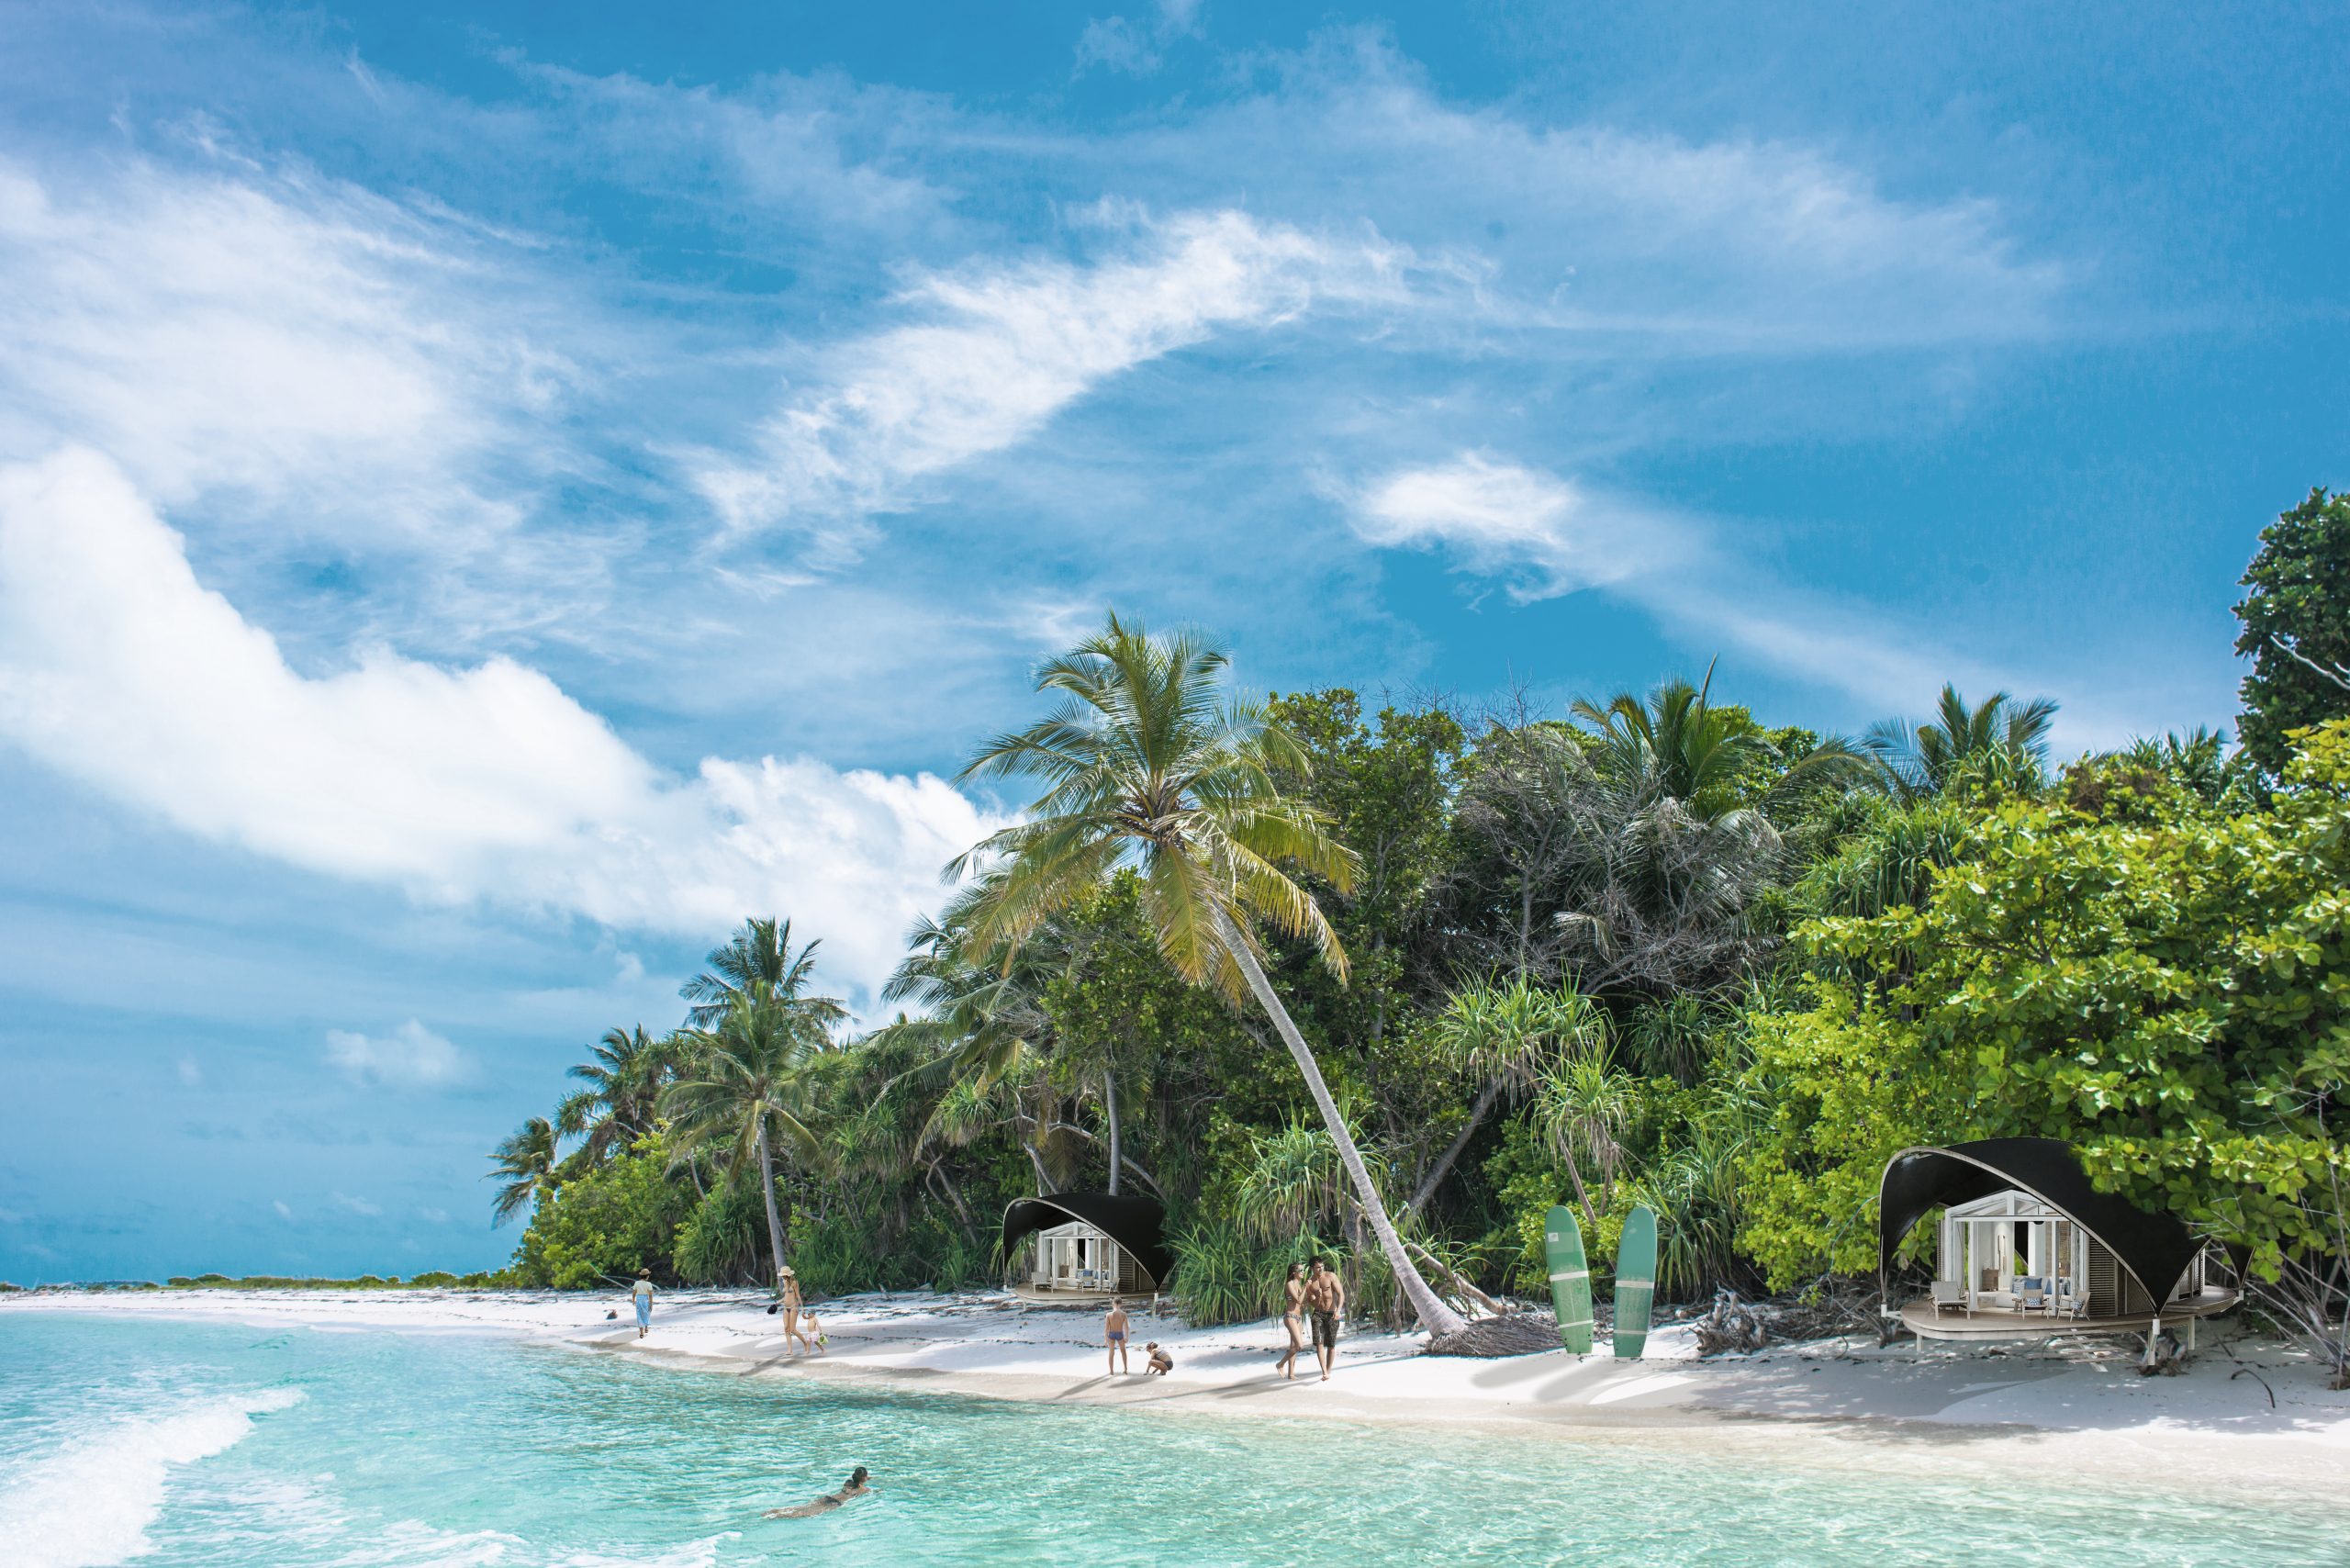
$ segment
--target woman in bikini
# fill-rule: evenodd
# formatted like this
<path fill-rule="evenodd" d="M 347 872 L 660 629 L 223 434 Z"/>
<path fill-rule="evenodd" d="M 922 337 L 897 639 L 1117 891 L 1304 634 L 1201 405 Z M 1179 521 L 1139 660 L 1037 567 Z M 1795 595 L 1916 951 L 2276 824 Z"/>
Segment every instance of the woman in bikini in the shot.
<path fill-rule="evenodd" d="M 1287 1350 L 1278 1360 L 1283 1377 L 1293 1380 L 1295 1358 L 1304 1348 L 1302 1322 L 1303 1304 L 1305 1290 L 1300 1264 L 1293 1262 L 1289 1266 L 1283 1287 L 1285 1302 L 1281 1321 L 1289 1340 Z"/>
<path fill-rule="evenodd" d="M 778 1278 L 781 1293 L 779 1305 L 788 1354 L 791 1340 L 798 1339 L 804 1351 L 812 1352 L 814 1348 L 800 1321 L 803 1305 L 803 1298 L 794 1272 L 788 1265 L 781 1269 Z"/>

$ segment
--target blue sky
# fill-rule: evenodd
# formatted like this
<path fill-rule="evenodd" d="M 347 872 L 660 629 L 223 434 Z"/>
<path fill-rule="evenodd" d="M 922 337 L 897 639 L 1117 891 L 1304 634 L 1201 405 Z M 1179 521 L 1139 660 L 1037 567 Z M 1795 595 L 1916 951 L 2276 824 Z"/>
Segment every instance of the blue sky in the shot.
<path fill-rule="evenodd" d="M 1025 669 L 1112 606 L 1226 633 L 1248 683 L 1489 695 L 1517 683 L 1547 703 L 1701 668 L 1770 720 L 1845 730 L 1926 704 L 1942 679 L 2058 698 L 2070 748 L 2232 717 L 2233 586 L 2261 523 L 2345 464 L 2345 26 L 2333 6 L 1979 6 L 1866 20 L 1842 6 L 14 6 L 0 26 L 0 1275 L 18 1281 L 224 1270 L 413 1271 L 498 1261 L 480 1159 L 608 1025 L 675 1021 L 677 983 L 743 913 L 773 911 L 824 940 L 828 982 L 864 1002 L 943 863 L 1005 809 L 945 782 L 975 742 L 1026 712 Z"/>

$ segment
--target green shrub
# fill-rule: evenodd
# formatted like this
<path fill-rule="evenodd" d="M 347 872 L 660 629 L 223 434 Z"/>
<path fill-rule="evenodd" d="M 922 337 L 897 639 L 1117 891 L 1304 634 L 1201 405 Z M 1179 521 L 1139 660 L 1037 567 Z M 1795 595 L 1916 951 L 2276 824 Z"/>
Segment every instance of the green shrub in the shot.
<path fill-rule="evenodd" d="M 690 1193 L 666 1179 L 666 1156 L 656 1138 L 648 1138 L 606 1165 L 571 1182 L 536 1208 L 512 1263 L 512 1277 L 520 1285 L 586 1290 L 628 1279 L 643 1268 L 666 1283 L 677 1282 L 673 1262 L 674 1231 L 686 1217 Z"/>

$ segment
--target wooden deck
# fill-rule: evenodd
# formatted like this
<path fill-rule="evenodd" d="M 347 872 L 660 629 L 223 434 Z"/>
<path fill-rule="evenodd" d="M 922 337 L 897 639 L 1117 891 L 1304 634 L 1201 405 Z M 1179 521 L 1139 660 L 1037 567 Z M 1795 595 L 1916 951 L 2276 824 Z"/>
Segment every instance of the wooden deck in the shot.
<path fill-rule="evenodd" d="M 1046 1290 L 1025 1282 L 1010 1286 L 1012 1294 L 1024 1305 L 1105 1309 L 1113 1299 L 1148 1302 L 1154 1299 L 1154 1293 L 1147 1290 L 1124 1291 L 1060 1289 Z"/>
<path fill-rule="evenodd" d="M 1899 1315 L 1905 1326 L 1920 1338 L 1962 1340 L 2027 1339 L 2094 1333 L 2146 1333 L 2154 1315 L 2140 1312 L 2124 1316 L 2070 1317 L 2006 1306 L 1978 1305 L 1970 1316 L 1964 1309 L 1945 1307 L 1938 1311 L 1930 1298 L 1919 1298 L 1904 1305 Z M 2160 1316 L 2166 1326 L 2228 1311 L 2240 1302 L 2238 1291 L 2208 1286 L 2199 1297 L 2165 1304 Z"/>

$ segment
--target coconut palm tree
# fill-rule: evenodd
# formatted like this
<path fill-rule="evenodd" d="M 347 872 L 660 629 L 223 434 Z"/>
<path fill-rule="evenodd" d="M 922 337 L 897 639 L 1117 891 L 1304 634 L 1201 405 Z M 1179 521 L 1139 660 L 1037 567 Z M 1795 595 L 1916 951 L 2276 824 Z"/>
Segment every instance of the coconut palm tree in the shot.
<path fill-rule="evenodd" d="M 1014 948 L 1124 866 L 1138 872 L 1143 910 L 1162 955 L 1187 981 L 1252 995 L 1275 1026 L 1317 1105 L 1388 1261 L 1425 1325 L 1439 1338 L 1466 1327 L 1414 1267 L 1307 1045 L 1268 980 L 1256 946 L 1255 919 L 1310 942 L 1342 980 L 1347 958 L 1322 911 L 1281 867 L 1292 862 L 1343 890 L 1352 884 L 1356 863 L 1308 804 L 1281 795 L 1274 776 L 1305 777 L 1309 758 L 1259 702 L 1229 697 L 1222 686 L 1229 655 L 1192 633 L 1155 636 L 1112 615 L 1103 630 L 1040 667 L 1035 686 L 1061 699 L 1045 720 L 985 745 L 961 772 L 962 780 L 1033 778 L 1045 787 L 1024 820 L 990 836 L 953 864 L 951 874 L 990 873 L 967 911 L 974 939 Z"/>
<path fill-rule="evenodd" d="M 563 1099 L 554 1122 L 558 1134 L 585 1138 L 576 1157 L 592 1163 L 604 1159 L 615 1148 L 624 1148 L 654 1128 L 658 1093 L 672 1067 L 677 1050 L 668 1039 L 655 1041 L 640 1024 L 632 1031 L 611 1027 L 590 1050 L 590 1060 L 569 1068 L 568 1075 L 586 1085 Z"/>
<path fill-rule="evenodd" d="M 794 956 L 790 948 L 791 928 L 789 920 L 751 918 L 728 943 L 707 955 L 709 969 L 684 984 L 679 994 L 689 1002 L 688 1021 L 697 1030 L 711 1028 L 737 998 L 800 1000 L 813 977 L 813 955 L 821 942 L 812 939 Z M 807 998 L 831 1010 L 822 1020 L 827 1027 L 846 1018 L 845 1007 L 831 999 Z"/>
<path fill-rule="evenodd" d="M 1676 678 L 1642 699 L 1630 691 L 1619 692 L 1604 705 L 1578 698 L 1569 710 L 1595 743 L 1595 770 L 1648 800 L 1669 799 L 1684 813 L 1710 824 L 1756 806 L 1759 799 L 1854 769 L 1865 760 L 1850 744 L 1832 735 L 1793 760 L 1785 759 L 1743 709 L 1714 707 L 1710 702 L 1711 665 L 1701 685 Z"/>
<path fill-rule="evenodd" d="M 1874 762 L 1871 779 L 1879 790 L 1905 803 L 1937 798 L 1970 776 L 1996 783 L 2028 783 L 2038 780 L 2046 762 L 2048 736 L 2058 704 L 2045 697 L 2020 703 L 2003 690 L 1970 707 L 1953 685 L 1944 685 L 1932 720 L 1912 725 L 1904 720 L 1886 720 L 1872 727 L 1863 745 Z"/>
<path fill-rule="evenodd" d="M 751 919 L 731 942 L 710 955 L 711 969 L 682 988 L 697 1023 L 685 1036 L 683 1059 L 657 1099 L 658 1112 L 673 1125 L 676 1159 L 689 1161 L 705 1148 L 722 1149 L 730 1179 L 750 1165 L 756 1172 L 765 1205 L 772 1265 L 778 1275 L 786 1261 L 785 1231 L 775 1196 L 776 1145 L 809 1162 L 820 1161 L 825 1142 L 815 1127 L 819 1069 L 834 1047 L 830 1030 L 848 1014 L 838 999 L 809 993 L 817 941 L 791 952 L 789 922 Z"/>
<path fill-rule="evenodd" d="M 552 1196 L 557 1188 L 556 1168 L 557 1132 L 547 1117 L 532 1117 L 492 1151 L 493 1170 L 485 1179 L 503 1181 L 493 1204 L 494 1223 L 501 1226 L 535 1201 Z"/>

